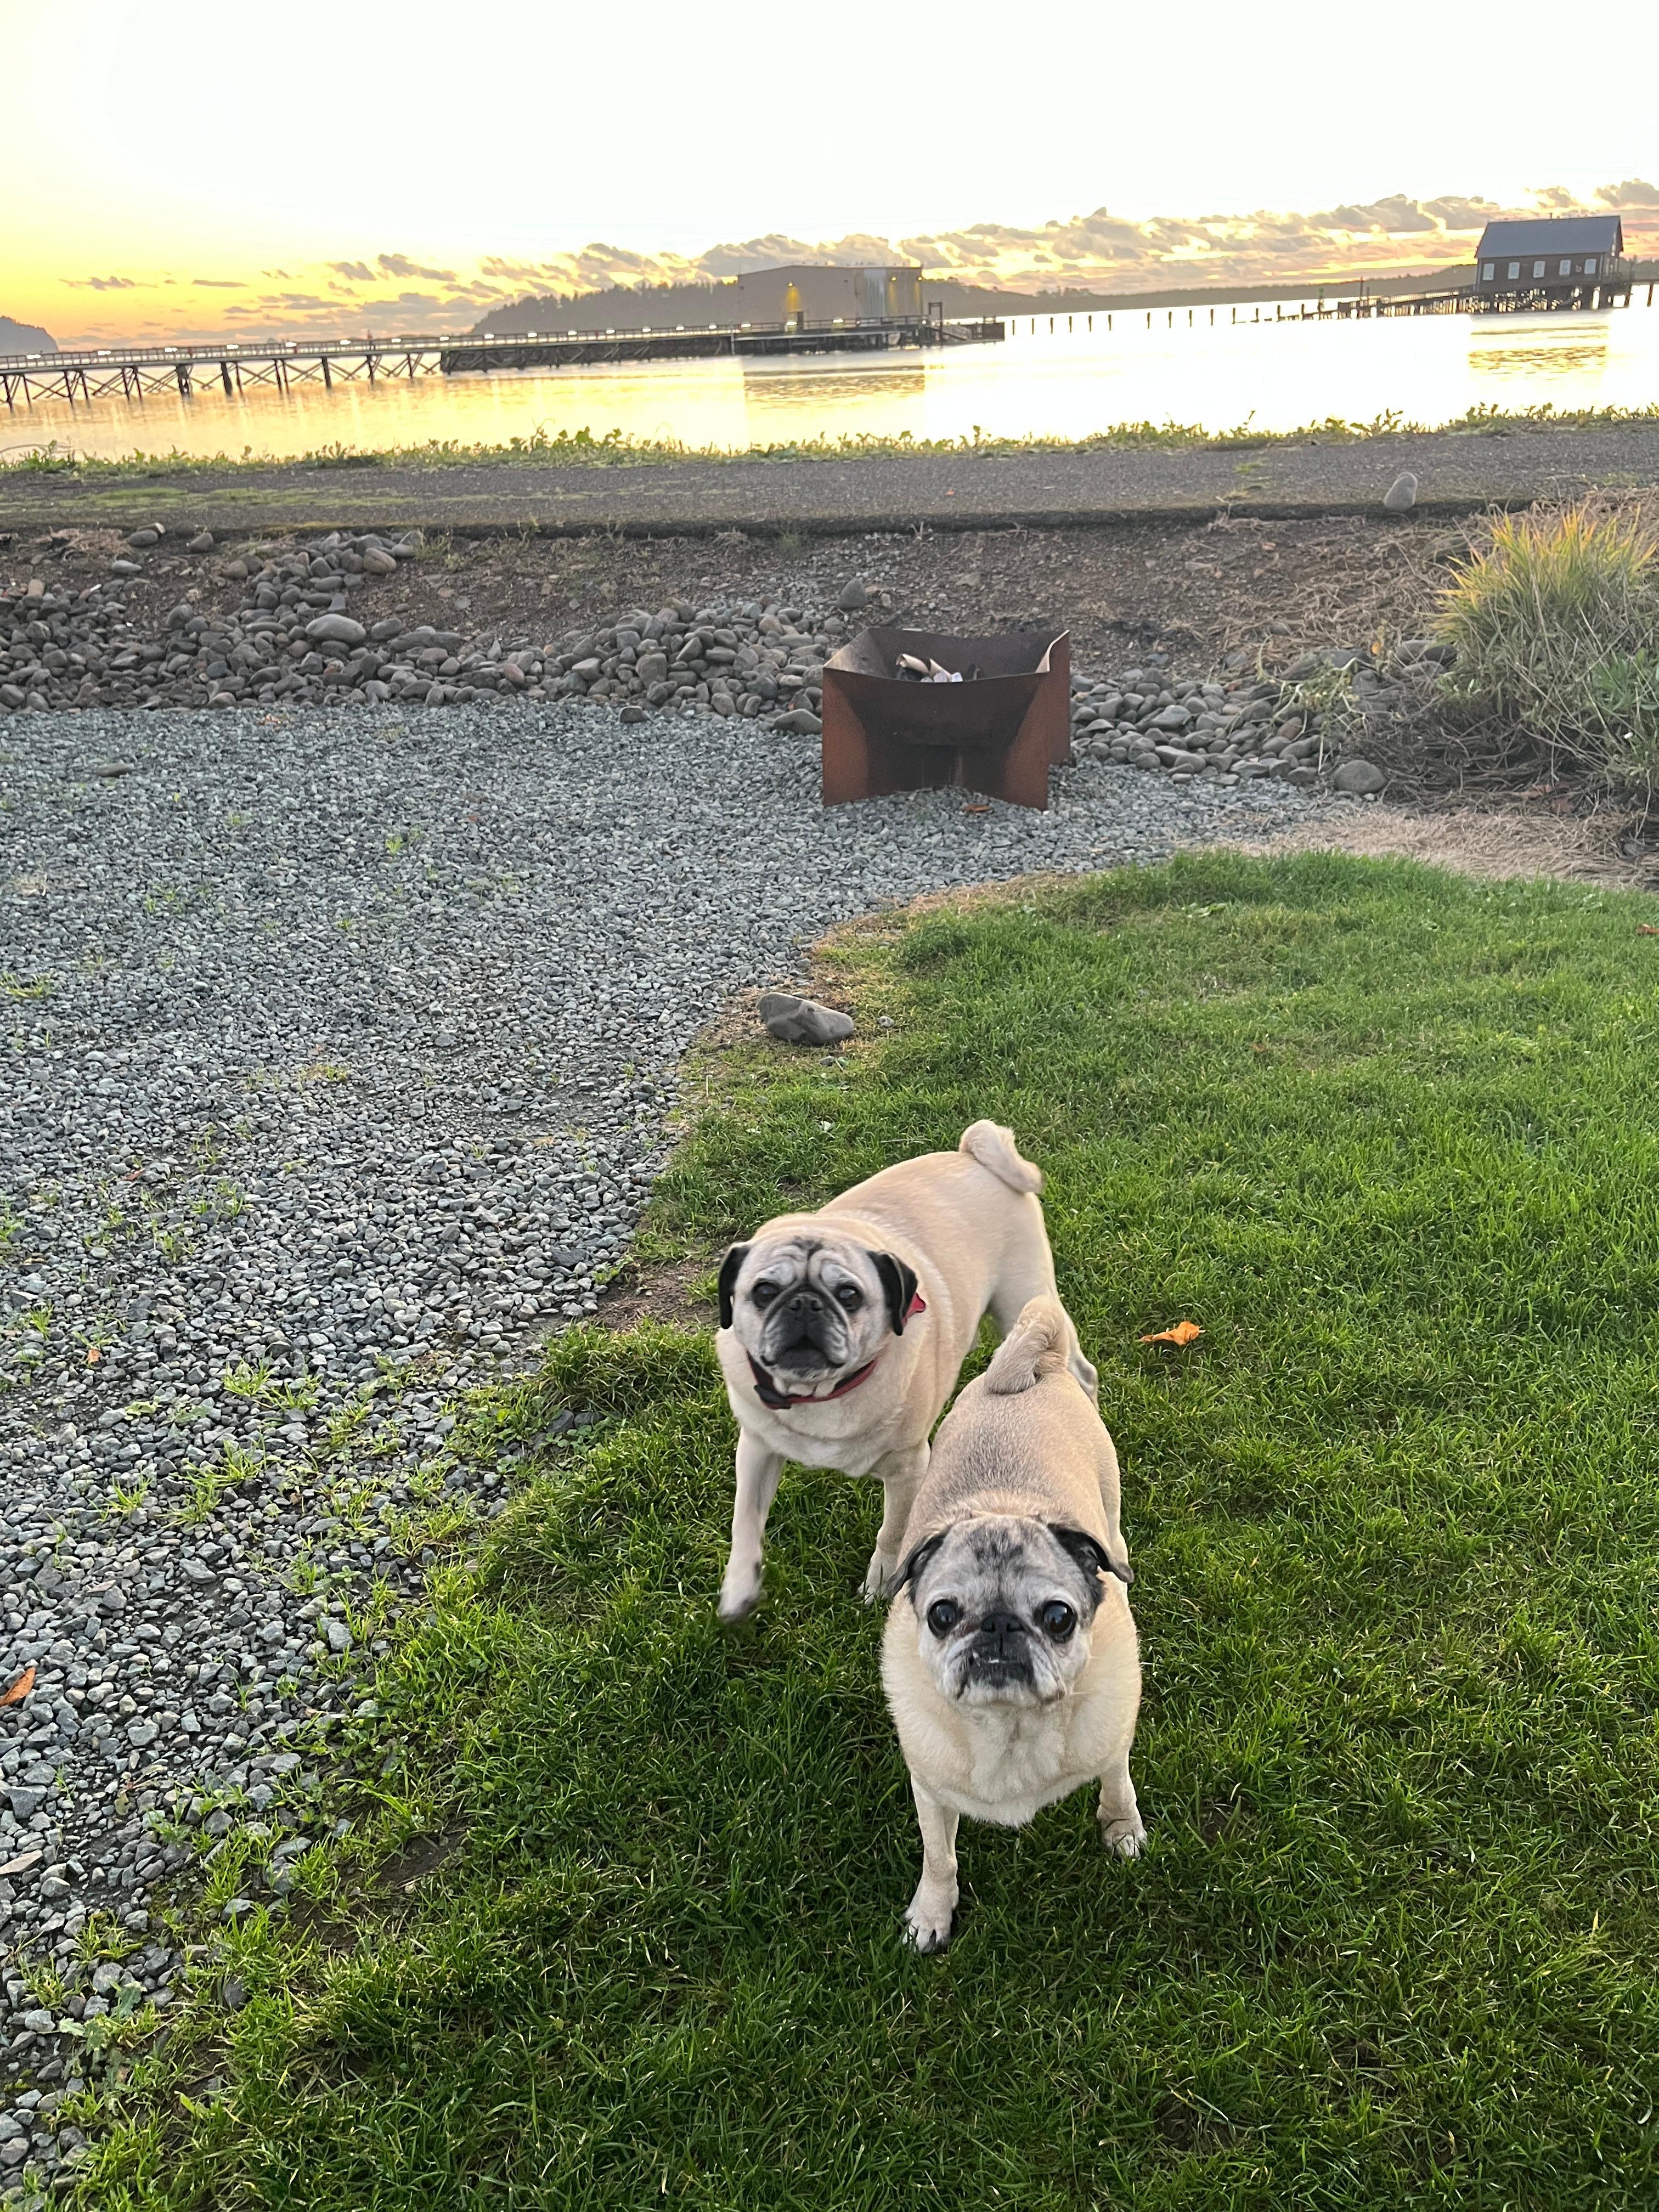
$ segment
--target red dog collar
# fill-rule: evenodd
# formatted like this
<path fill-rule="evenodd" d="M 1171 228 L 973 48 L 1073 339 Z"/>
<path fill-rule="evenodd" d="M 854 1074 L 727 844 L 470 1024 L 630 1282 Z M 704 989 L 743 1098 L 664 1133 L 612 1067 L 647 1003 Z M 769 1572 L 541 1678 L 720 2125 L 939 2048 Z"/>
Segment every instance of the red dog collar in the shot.
<path fill-rule="evenodd" d="M 772 1410 L 787 1410 L 799 1406 L 826 1404 L 848 1394 L 869 1377 L 879 1358 L 879 1354 L 839 1383 L 834 1389 L 820 1397 L 792 1395 L 780 1391 L 764 1370 L 750 1353 L 747 1354 L 756 1391 L 763 1405 Z M 927 1304 L 918 1291 L 913 1297 L 905 1316 L 907 1321 L 927 1310 Z"/>
<path fill-rule="evenodd" d="M 825 1404 L 850 1392 L 868 1378 L 878 1360 L 873 1358 L 822 1397 L 796 1396 L 780 1392 L 752 1355 L 748 1356 L 757 1394 L 763 1405 L 773 1410 L 787 1410 L 799 1406 Z"/>

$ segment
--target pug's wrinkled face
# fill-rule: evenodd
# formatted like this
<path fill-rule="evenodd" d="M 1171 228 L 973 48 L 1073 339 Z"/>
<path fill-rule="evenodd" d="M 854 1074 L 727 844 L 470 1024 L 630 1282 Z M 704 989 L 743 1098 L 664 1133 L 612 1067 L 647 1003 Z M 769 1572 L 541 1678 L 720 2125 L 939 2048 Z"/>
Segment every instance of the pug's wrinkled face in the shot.
<path fill-rule="evenodd" d="M 963 1705 L 1044 1705 L 1065 1696 L 1090 1660 L 1091 1626 L 1103 1592 L 1104 1548 L 1076 1530 L 1056 1530 L 1041 1521 L 1011 1516 L 983 1516 L 963 1520 L 917 1548 L 904 1568 L 917 1620 L 920 1653 L 942 1696 Z"/>
<path fill-rule="evenodd" d="M 749 1355 L 793 1395 L 826 1395 L 847 1376 L 875 1358 L 891 1334 L 901 1334 L 916 1280 L 911 1271 L 888 1255 L 872 1253 L 856 1240 L 815 1231 L 782 1236 L 732 1248 L 720 1273 L 721 1326 L 732 1328 Z"/>

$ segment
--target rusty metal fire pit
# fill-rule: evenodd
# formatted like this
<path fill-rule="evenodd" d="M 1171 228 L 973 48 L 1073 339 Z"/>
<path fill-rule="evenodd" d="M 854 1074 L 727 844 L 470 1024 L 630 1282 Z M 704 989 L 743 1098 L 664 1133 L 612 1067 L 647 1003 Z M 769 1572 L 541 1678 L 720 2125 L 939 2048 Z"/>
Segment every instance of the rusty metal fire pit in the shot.
<path fill-rule="evenodd" d="M 823 665 L 822 690 L 823 800 L 827 805 L 916 788 L 961 787 L 1030 807 L 1047 809 L 1049 767 L 1067 760 L 1070 748 L 1069 634 L 1040 630 L 965 638 L 882 627 L 860 633 Z M 902 653 L 932 660 L 950 671 L 980 672 L 973 679 L 951 684 L 907 681 L 894 673 Z"/>

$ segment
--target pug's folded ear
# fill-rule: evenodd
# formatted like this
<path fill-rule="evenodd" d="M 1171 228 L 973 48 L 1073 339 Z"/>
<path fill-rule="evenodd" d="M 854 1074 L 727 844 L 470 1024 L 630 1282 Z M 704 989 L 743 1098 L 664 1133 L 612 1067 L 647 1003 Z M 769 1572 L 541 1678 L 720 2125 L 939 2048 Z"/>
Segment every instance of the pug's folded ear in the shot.
<path fill-rule="evenodd" d="M 718 1279 L 720 1325 L 722 1329 L 731 1328 L 733 1319 L 733 1293 L 738 1276 L 751 1248 L 748 1243 L 731 1246 L 722 1261 Z"/>
<path fill-rule="evenodd" d="M 891 1328 L 895 1335 L 902 1336 L 917 1288 L 917 1279 L 914 1271 L 903 1262 L 885 1253 L 869 1254 L 882 1284 Z"/>
<path fill-rule="evenodd" d="M 1050 1533 L 1090 1578 L 1100 1573 L 1113 1575 L 1127 1585 L 1133 1582 L 1134 1576 L 1127 1560 L 1120 1563 L 1114 1560 L 1103 1543 L 1085 1532 L 1056 1524 L 1048 1524 Z"/>
<path fill-rule="evenodd" d="M 908 1556 L 885 1589 L 884 1595 L 890 1598 L 896 1597 L 908 1585 L 913 1584 L 919 1577 L 945 1540 L 949 1530 L 941 1530 L 917 1545 Z"/>

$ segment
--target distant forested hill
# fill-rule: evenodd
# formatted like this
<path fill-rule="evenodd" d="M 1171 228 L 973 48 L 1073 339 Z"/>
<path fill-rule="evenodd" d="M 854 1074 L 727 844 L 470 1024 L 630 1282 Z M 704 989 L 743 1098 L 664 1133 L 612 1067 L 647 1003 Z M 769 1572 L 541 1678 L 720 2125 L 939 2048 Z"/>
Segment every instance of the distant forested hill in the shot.
<path fill-rule="evenodd" d="M 0 315 L 0 354 L 57 352 L 58 349 L 55 339 L 41 327 L 18 323 L 3 315 Z"/>
<path fill-rule="evenodd" d="M 1408 274 L 1336 274 L 1322 277 L 1289 275 L 1274 283 L 1203 286 L 1176 282 L 1165 289 L 1115 293 L 1070 289 L 1022 294 L 928 276 L 921 283 L 923 303 L 952 319 L 1104 312 L 1352 295 L 1363 288 L 1374 295 L 1450 290 L 1474 281 L 1473 264 Z M 475 327 L 475 335 L 557 334 L 568 328 L 628 330 L 729 323 L 736 319 L 733 283 L 696 283 L 613 288 L 587 294 L 531 297 L 491 307 Z"/>

